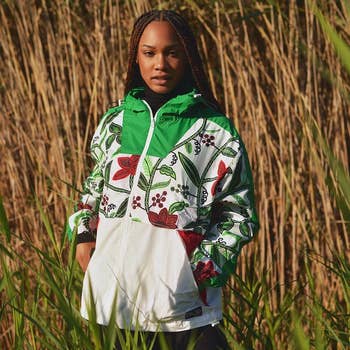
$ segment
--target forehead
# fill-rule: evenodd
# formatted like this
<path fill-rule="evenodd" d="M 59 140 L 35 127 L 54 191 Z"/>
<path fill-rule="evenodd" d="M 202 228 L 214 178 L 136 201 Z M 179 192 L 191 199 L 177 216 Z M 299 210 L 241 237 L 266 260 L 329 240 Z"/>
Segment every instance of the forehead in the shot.
<path fill-rule="evenodd" d="M 180 41 L 175 31 L 170 23 L 166 21 L 153 21 L 147 25 L 142 34 L 140 39 L 139 46 L 146 45 L 156 47 L 170 46 L 177 45 L 181 45 Z"/>

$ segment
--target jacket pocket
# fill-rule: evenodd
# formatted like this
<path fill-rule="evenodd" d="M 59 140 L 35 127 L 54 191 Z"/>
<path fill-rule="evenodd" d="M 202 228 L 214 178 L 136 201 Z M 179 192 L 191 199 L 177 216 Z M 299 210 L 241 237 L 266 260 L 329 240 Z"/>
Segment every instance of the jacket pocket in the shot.
<path fill-rule="evenodd" d="M 113 266 L 115 276 L 118 280 L 118 310 L 125 315 L 129 315 L 128 319 L 142 319 L 157 322 L 179 318 L 187 312 L 201 305 L 198 290 L 184 245 L 176 230 L 164 228 L 159 228 L 149 224 L 134 222 L 127 220 L 122 235 L 124 236 L 121 244 L 118 248 L 119 254 L 110 257 L 110 266 Z"/>
<path fill-rule="evenodd" d="M 102 219 L 99 228 L 98 238 L 95 252 L 90 261 L 84 281 L 82 304 L 82 314 L 87 315 L 86 307 L 91 298 L 96 309 L 98 320 L 104 324 L 109 323 L 109 316 L 115 302 L 116 303 L 117 315 L 117 321 L 120 326 L 140 324 L 148 321 L 153 323 L 164 322 L 185 318 L 186 313 L 201 306 L 198 290 L 184 244 L 180 236 L 176 230 L 156 227 L 150 224 L 130 221 L 127 217 L 120 220 L 110 219 Z"/>

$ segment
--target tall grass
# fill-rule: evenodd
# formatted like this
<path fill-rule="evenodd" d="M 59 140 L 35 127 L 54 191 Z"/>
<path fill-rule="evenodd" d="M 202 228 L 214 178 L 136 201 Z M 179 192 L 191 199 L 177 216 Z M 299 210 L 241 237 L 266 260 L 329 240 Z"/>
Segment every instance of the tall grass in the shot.
<path fill-rule="evenodd" d="M 1 228 L 0 249 L 0 344 L 3 349 L 75 349 L 109 348 L 116 334 L 114 329 L 102 330 L 81 320 L 78 311 L 82 275 L 74 262 L 74 246 L 69 246 L 63 228 L 81 184 L 91 165 L 87 154 L 90 138 L 100 116 L 111 103 L 122 97 L 127 55 L 127 42 L 135 17 L 153 7 L 173 8 L 182 12 L 190 19 L 197 36 L 213 90 L 242 135 L 252 163 L 261 228 L 257 239 L 244 250 L 235 278 L 225 292 L 227 300 L 226 331 L 233 348 L 276 349 L 344 349 L 350 345 L 349 186 L 350 141 L 349 114 L 349 73 L 347 69 L 350 10 L 347 0 L 334 2 L 316 1 L 190 1 L 104 1 L 70 2 L 41 0 L 37 1 L 2 1 L 0 7 L 0 97 L 0 146 L 2 159 L 0 191 L 4 204 L 0 209 Z M 132 338 L 127 336 L 125 346 L 132 348 Z"/>

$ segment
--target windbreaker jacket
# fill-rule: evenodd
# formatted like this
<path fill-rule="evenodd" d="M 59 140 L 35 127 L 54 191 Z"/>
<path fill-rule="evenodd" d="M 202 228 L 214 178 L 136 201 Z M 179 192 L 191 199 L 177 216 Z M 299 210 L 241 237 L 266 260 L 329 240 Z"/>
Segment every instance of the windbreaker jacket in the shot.
<path fill-rule="evenodd" d="M 138 322 L 141 329 L 177 331 L 196 327 L 221 320 L 220 289 L 234 270 L 241 247 L 251 240 L 258 227 L 257 217 L 255 212 L 251 172 L 245 148 L 236 130 L 228 118 L 215 110 L 195 91 L 173 98 L 160 108 L 154 116 L 148 104 L 141 99 L 142 88 L 131 90 L 120 106 L 109 109 L 103 117 L 92 139 L 91 151 L 96 165 L 84 184 L 84 192 L 76 211 L 69 219 L 69 237 L 76 231 L 78 243 L 96 240 L 96 249 L 85 274 L 82 303 L 82 315 L 88 318 L 88 309 L 93 304 L 96 309 L 98 322 L 104 324 L 109 322 L 112 308 L 116 307 L 118 326 L 135 328 Z"/>

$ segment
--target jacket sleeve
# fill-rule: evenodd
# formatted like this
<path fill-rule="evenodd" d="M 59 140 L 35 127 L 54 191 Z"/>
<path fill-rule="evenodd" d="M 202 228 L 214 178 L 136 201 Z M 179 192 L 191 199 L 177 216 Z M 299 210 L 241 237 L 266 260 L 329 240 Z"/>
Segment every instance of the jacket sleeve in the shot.
<path fill-rule="evenodd" d="M 92 242 L 96 240 L 96 236 L 98 221 L 98 215 L 104 184 L 103 167 L 104 169 L 105 157 L 104 140 L 106 137 L 106 131 L 103 127 L 103 118 L 94 135 L 91 144 L 91 155 L 95 163 L 93 170 L 83 183 L 83 190 L 79 201 L 75 208 L 75 212 L 68 218 L 67 233 L 69 238 L 71 241 L 74 231 L 77 235 L 77 243 Z"/>
<path fill-rule="evenodd" d="M 223 162 L 219 166 L 224 175 L 214 183 L 213 189 L 215 193 L 210 214 L 211 215 L 209 228 L 205 234 L 204 239 L 196 249 L 193 254 L 191 260 L 194 271 L 194 276 L 201 290 L 206 287 L 219 287 L 225 284 L 230 274 L 234 272 L 239 254 L 243 246 L 249 242 L 257 231 L 259 226 L 254 201 L 254 191 L 251 171 L 246 151 L 242 141 L 239 139 L 233 142 L 238 142 L 238 151 L 236 155 L 227 166 Z"/>

